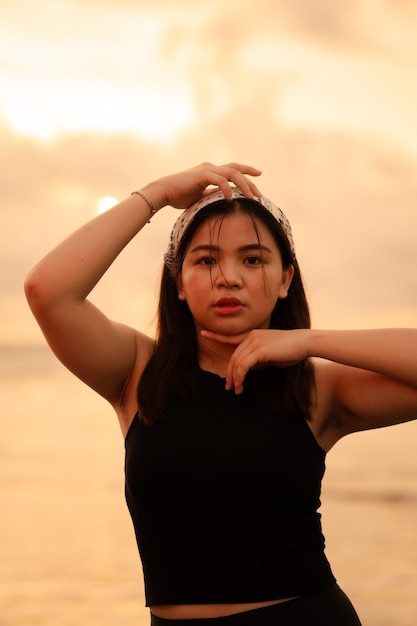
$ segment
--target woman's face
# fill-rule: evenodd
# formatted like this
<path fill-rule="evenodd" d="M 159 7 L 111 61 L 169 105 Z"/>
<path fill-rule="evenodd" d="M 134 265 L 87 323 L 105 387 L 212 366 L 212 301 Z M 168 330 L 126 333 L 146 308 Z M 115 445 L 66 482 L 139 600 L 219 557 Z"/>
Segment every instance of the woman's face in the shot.
<path fill-rule="evenodd" d="M 269 328 L 272 312 L 278 299 L 286 297 L 294 271 L 292 266 L 283 270 L 281 254 L 272 235 L 263 222 L 255 218 L 256 231 L 251 217 L 247 214 L 239 211 L 220 218 L 216 216 L 210 218 L 200 226 L 191 241 L 184 259 L 182 269 L 177 279 L 178 295 L 180 300 L 186 301 L 194 319 L 197 332 L 203 329 L 225 334 L 237 334 L 257 328 Z"/>

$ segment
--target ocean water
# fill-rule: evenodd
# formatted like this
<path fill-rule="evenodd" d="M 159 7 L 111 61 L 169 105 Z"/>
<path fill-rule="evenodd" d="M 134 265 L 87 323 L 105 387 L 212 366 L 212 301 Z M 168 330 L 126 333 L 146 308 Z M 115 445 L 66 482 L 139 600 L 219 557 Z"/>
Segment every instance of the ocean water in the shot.
<path fill-rule="evenodd" d="M 150 622 L 144 604 L 142 573 L 133 532 L 124 499 L 123 484 L 123 439 L 111 407 L 64 369 L 46 347 L 4 346 L 0 348 L 0 397 L 1 419 L 0 457 L 0 626 L 144 626 Z M 339 583 L 352 599 L 365 626 L 414 626 L 417 622 L 417 422 L 385 429 L 353 435 L 340 442 L 328 456 L 321 510 L 328 555 Z"/>

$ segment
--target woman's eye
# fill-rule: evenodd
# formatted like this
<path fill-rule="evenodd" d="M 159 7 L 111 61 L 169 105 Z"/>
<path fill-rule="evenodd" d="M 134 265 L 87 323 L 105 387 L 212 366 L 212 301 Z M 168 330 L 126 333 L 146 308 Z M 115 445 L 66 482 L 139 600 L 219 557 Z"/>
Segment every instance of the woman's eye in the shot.
<path fill-rule="evenodd" d="M 212 257 L 201 257 L 203 258 L 199 259 L 199 264 L 205 266 L 210 266 L 214 264 L 215 264 L 215 259 Z"/>
<path fill-rule="evenodd" d="M 251 257 L 246 257 L 245 262 L 246 263 L 250 265 L 258 265 L 262 263 L 262 259 L 259 257 L 253 256 L 249 256 Z"/>

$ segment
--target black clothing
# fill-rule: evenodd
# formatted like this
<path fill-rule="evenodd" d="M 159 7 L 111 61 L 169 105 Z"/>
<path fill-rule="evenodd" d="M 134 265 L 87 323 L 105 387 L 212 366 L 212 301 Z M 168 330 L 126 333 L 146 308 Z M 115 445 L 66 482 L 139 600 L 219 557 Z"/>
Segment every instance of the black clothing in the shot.
<path fill-rule="evenodd" d="M 151 626 L 362 626 L 353 606 L 345 594 L 338 586 L 334 585 L 326 590 L 304 596 L 293 600 L 224 617 L 174 620 L 161 618 L 151 614 Z"/>
<path fill-rule="evenodd" d="M 314 593 L 333 585 L 335 580 L 325 555 L 319 514 L 321 481 L 325 467 L 325 452 L 321 449 L 304 419 L 283 415 L 254 399 L 251 390 L 262 371 L 249 372 L 245 381 L 245 390 L 241 396 L 224 389 L 225 381 L 213 374 L 199 370 L 200 384 L 198 395 L 174 396 L 170 399 L 166 420 L 147 426 L 136 415 L 126 438 L 126 499 L 132 517 L 143 567 L 147 605 L 170 604 L 233 603 L 265 601 Z"/>

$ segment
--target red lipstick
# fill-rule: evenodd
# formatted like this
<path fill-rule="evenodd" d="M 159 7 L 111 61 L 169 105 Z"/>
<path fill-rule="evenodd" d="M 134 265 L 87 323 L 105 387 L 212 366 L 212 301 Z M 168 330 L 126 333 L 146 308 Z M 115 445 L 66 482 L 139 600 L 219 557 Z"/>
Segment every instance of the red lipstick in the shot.
<path fill-rule="evenodd" d="M 243 307 L 241 301 L 236 298 L 228 297 L 222 297 L 213 305 L 217 313 L 221 315 L 226 315 L 235 314 L 241 311 Z"/>

